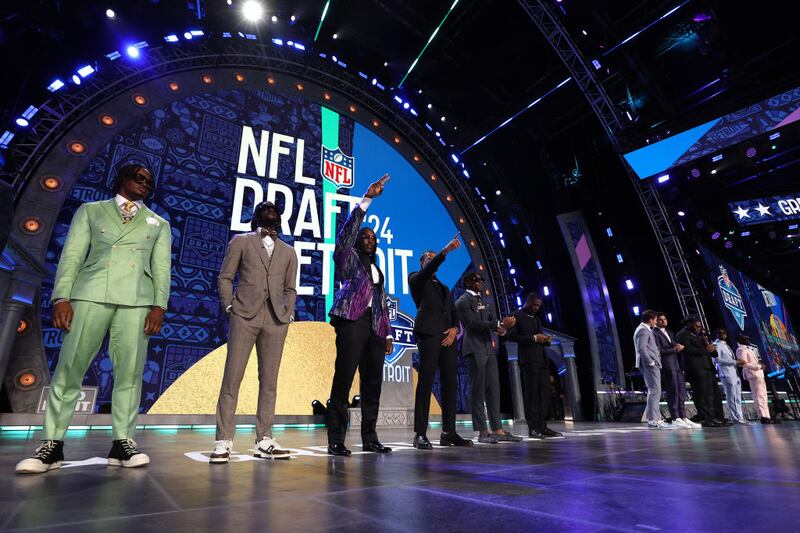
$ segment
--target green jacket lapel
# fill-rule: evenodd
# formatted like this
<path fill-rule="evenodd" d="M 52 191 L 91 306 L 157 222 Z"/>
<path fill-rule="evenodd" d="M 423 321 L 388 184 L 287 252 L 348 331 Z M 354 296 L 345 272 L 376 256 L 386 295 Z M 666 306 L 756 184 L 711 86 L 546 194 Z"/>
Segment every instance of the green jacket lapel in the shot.
<path fill-rule="evenodd" d="M 101 202 L 103 210 L 115 229 L 117 233 L 121 232 L 124 226 L 121 212 L 118 207 L 114 199 L 113 198 L 109 200 Z"/>

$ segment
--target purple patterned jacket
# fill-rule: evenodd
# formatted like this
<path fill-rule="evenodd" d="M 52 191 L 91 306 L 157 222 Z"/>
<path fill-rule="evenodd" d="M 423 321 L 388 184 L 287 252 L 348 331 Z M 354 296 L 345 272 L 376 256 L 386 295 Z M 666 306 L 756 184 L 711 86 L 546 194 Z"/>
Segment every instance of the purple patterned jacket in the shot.
<path fill-rule="evenodd" d="M 371 275 L 362 264 L 354 247 L 356 243 L 359 230 L 366 213 L 360 207 L 356 207 L 352 212 L 337 236 L 334 254 L 334 260 L 339 278 L 344 280 L 335 297 L 329 316 L 350 320 L 358 320 L 366 310 L 370 295 L 372 296 L 372 331 L 382 339 L 393 335 L 392 329 L 389 318 L 385 292 L 382 283 L 373 289 Z"/>

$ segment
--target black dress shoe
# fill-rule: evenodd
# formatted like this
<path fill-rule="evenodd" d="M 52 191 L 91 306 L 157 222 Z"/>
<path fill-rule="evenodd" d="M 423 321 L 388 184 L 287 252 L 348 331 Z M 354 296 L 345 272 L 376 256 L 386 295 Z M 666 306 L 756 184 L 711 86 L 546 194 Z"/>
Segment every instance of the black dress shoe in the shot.
<path fill-rule="evenodd" d="M 564 435 L 562 433 L 552 430 L 548 428 L 546 428 L 542 431 L 542 435 L 546 438 L 564 438 Z"/>
<path fill-rule="evenodd" d="M 454 432 L 442 432 L 440 436 L 440 445 L 443 446 L 470 447 L 474 447 L 474 442 L 470 440 L 464 438 Z"/>
<path fill-rule="evenodd" d="M 707 420 L 701 422 L 702 427 L 722 427 L 722 425 L 720 422 L 713 420 Z"/>
<path fill-rule="evenodd" d="M 542 433 L 535 430 L 529 430 L 528 434 L 529 438 L 538 439 L 542 440 L 545 439 L 545 435 L 542 434 Z"/>
<path fill-rule="evenodd" d="M 344 443 L 331 443 L 328 447 L 328 454 L 336 456 L 342 456 L 346 457 L 351 455 L 351 451 L 345 447 Z"/>
<path fill-rule="evenodd" d="M 393 450 L 389 447 L 385 446 L 378 441 L 373 442 L 369 443 L 363 443 L 363 450 L 365 451 L 379 453 L 388 453 Z"/>
<path fill-rule="evenodd" d="M 719 423 L 724 426 L 732 426 L 734 425 L 732 421 L 728 419 L 721 419 L 723 420 L 718 420 Z"/>
<path fill-rule="evenodd" d="M 433 448 L 432 444 L 426 436 L 420 434 L 416 434 L 413 441 L 413 447 L 419 449 L 425 450 L 429 450 Z"/>

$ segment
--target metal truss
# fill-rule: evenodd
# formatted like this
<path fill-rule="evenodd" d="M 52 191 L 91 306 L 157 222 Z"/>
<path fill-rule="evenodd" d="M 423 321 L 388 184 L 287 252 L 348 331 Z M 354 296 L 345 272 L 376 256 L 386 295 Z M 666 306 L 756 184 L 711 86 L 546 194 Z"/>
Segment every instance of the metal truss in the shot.
<path fill-rule="evenodd" d="M 642 181 L 634 174 L 622 156 L 625 151 L 625 128 L 619 112 L 594 74 L 594 70 L 584 57 L 559 20 L 555 5 L 547 0 L 518 0 L 518 2 L 553 48 L 586 98 L 596 116 L 603 126 L 631 181 L 655 234 L 672 282 L 683 317 L 695 315 L 706 325 L 705 313 L 694 284 L 691 272 L 681 244 L 674 230 L 660 194 L 651 181 Z"/>
<path fill-rule="evenodd" d="M 505 314 L 510 310 L 512 286 L 504 268 L 505 260 L 489 230 L 488 220 L 464 179 L 455 174 L 448 163 L 449 155 L 444 148 L 420 123 L 388 106 L 389 97 L 379 92 L 368 81 L 356 76 L 329 60 L 324 60 L 312 52 L 302 52 L 291 47 L 274 46 L 236 38 L 224 39 L 212 37 L 187 43 L 148 48 L 146 62 L 134 65 L 119 61 L 103 61 L 95 74 L 85 79 L 78 90 L 57 93 L 41 106 L 35 121 L 25 136 L 14 140 L 9 158 L 9 172 L 0 177 L 12 185 L 18 195 L 34 174 L 39 164 L 58 144 L 78 121 L 108 100 L 133 87 L 170 74 L 194 69 L 239 67 L 260 69 L 269 72 L 289 74 L 321 85 L 348 97 L 406 138 L 409 142 L 431 166 L 463 212 L 474 233 L 477 247 L 484 257 L 497 304 Z"/>

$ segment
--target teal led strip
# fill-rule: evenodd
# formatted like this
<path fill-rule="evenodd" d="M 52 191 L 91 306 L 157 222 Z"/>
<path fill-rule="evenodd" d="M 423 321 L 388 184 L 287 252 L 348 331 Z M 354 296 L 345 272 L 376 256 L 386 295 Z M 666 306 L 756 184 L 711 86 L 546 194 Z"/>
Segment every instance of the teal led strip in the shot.
<path fill-rule="evenodd" d="M 327 14 L 331 0 L 326 0 L 326 1 L 316 32 L 314 38 L 314 42 L 316 42 L 322 26 Z"/>
<path fill-rule="evenodd" d="M 409 68 L 407 72 L 398 85 L 398 88 L 402 87 L 403 83 L 417 64 L 420 58 L 426 50 L 435 37 L 442 26 L 459 1 L 460 0 L 454 0 L 441 22 L 433 32 L 424 46 L 417 57 L 414 61 Z"/>

